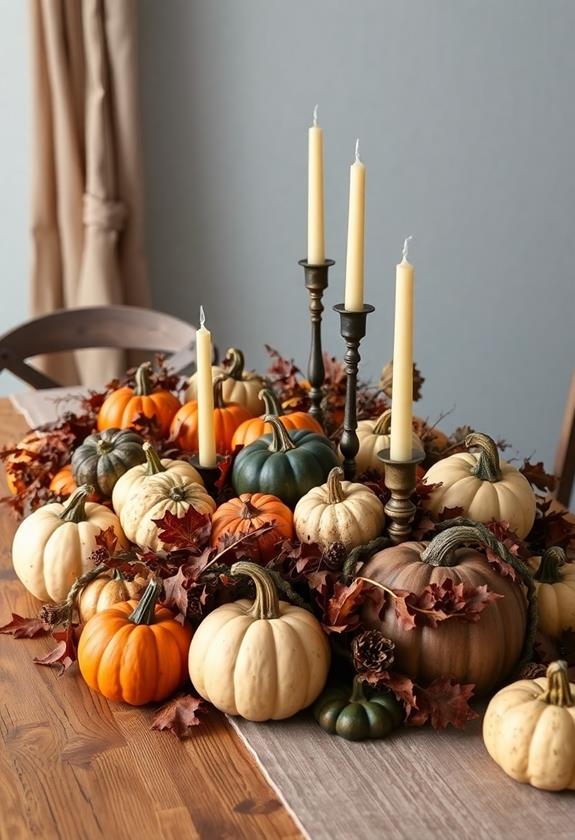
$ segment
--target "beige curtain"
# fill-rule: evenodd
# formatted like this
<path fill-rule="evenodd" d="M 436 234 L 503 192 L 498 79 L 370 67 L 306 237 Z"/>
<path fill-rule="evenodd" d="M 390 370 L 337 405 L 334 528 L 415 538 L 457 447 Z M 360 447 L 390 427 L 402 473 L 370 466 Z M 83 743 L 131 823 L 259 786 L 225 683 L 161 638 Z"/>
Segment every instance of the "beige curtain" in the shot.
<path fill-rule="evenodd" d="M 136 0 L 29 0 L 33 65 L 33 119 L 32 238 L 31 309 L 34 316 L 62 308 L 116 303 L 149 306 L 149 295 L 143 244 L 143 211 L 142 168 L 137 88 Z M 124 354 L 111 350 L 91 350 L 42 360 L 43 369 L 62 382 L 104 383 L 126 368 Z"/>

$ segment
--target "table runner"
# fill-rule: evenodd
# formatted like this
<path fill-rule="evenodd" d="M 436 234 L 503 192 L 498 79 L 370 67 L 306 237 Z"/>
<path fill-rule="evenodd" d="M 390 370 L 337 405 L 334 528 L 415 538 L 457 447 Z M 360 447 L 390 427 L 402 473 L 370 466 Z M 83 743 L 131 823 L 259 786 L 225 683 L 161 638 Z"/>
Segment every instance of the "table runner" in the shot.
<path fill-rule="evenodd" d="M 435 732 L 429 729 L 400 729 L 384 741 L 353 743 L 325 734 L 306 711 L 290 720 L 257 724 L 230 717 L 231 724 L 253 755 L 271 785 L 305 835 L 315 840 L 333 840 L 337 838 L 367 840 L 386 835 L 392 838 L 474 838 L 492 840 L 502 837 L 526 840 L 551 834 L 555 840 L 571 840 L 575 835 L 575 795 L 571 793 L 551 794 L 518 784 L 507 777 L 489 757 L 482 743 L 480 719 L 472 722 L 462 731 Z M 64 406 L 73 408 L 75 404 L 59 402 L 60 397 L 75 396 L 83 389 L 69 388 L 15 395 L 10 399 L 33 427 L 54 419 Z"/>

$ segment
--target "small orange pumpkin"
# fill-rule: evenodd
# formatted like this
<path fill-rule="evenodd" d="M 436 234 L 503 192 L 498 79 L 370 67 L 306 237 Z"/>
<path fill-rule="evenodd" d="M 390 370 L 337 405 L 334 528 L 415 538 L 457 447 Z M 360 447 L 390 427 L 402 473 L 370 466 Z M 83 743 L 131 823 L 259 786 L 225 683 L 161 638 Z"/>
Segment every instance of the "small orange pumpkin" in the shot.
<path fill-rule="evenodd" d="M 155 604 L 161 585 L 152 578 L 139 602 L 132 600 L 117 603 L 114 607 L 95 614 L 85 625 L 78 647 L 78 662 L 81 673 L 88 686 L 110 700 L 121 701 L 137 706 L 163 700 L 175 691 L 187 678 L 187 658 L 192 635 L 190 628 L 177 622 L 169 609 Z"/>
<path fill-rule="evenodd" d="M 265 434 L 271 433 L 272 429 L 270 423 L 265 421 L 265 416 L 270 415 L 279 417 L 281 423 L 288 431 L 300 429 L 307 429 L 323 435 L 323 430 L 319 422 L 308 413 L 303 411 L 296 411 L 284 414 L 281 406 L 274 392 L 270 389 L 264 388 L 259 393 L 259 399 L 263 400 L 266 409 L 263 415 L 245 420 L 236 430 L 232 439 L 231 446 L 232 451 L 238 446 L 244 446 L 248 445 L 258 438 Z"/>
<path fill-rule="evenodd" d="M 244 406 L 236 403 L 226 403 L 223 398 L 222 385 L 227 376 L 223 375 L 217 377 L 214 381 L 214 426 L 217 452 L 221 454 L 232 451 L 232 439 L 237 428 L 245 421 L 252 418 L 250 411 Z M 178 411 L 173 419 L 170 430 L 170 436 L 181 449 L 193 452 L 198 452 L 198 403 L 195 399 L 184 404 Z"/>
<path fill-rule="evenodd" d="M 252 560 L 264 564 L 273 558 L 278 542 L 283 539 L 290 539 L 294 536 L 293 513 L 279 498 L 271 494 L 255 493 L 245 493 L 222 504 L 214 513 L 212 519 L 211 544 L 217 547 L 224 534 L 235 536 L 247 534 L 266 524 L 274 523 L 273 529 L 256 536 Z"/>
<path fill-rule="evenodd" d="M 180 402 L 171 392 L 164 389 L 158 389 L 154 390 L 150 380 L 151 362 L 144 362 L 136 371 L 134 388 L 127 386 L 122 387 L 112 392 L 104 401 L 98 413 L 97 425 L 99 431 L 114 428 L 126 429 L 131 427 L 140 413 L 148 418 L 155 417 L 162 435 L 167 436 L 172 419 L 180 407 Z"/>
<path fill-rule="evenodd" d="M 71 463 L 61 468 L 53 477 L 48 488 L 56 494 L 62 497 L 67 498 L 76 490 L 78 486 L 73 476 L 72 467 Z M 101 501 L 101 497 L 96 493 L 92 493 L 87 497 L 87 501 Z"/>

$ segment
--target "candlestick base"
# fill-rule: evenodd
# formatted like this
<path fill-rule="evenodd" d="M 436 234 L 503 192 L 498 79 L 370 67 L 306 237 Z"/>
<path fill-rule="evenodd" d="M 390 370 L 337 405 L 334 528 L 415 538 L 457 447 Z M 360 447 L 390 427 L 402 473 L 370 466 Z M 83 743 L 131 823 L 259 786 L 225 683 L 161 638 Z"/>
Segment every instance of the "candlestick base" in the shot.
<path fill-rule="evenodd" d="M 225 460 L 224 456 L 218 455 L 216 456 L 217 464 L 215 467 L 205 467 L 200 464 L 198 455 L 195 455 L 190 458 L 190 462 L 192 465 L 198 472 L 202 478 L 205 488 L 210 495 L 215 498 L 218 492 L 218 488 L 216 487 L 216 483 L 220 477 L 220 470 L 219 465 Z"/>
<path fill-rule="evenodd" d="M 411 500 L 411 496 L 416 488 L 416 472 L 417 466 L 425 457 L 424 453 L 413 449 L 410 461 L 401 461 L 391 460 L 389 448 L 378 453 L 377 457 L 385 464 L 385 484 L 392 494 L 385 507 L 385 513 L 389 520 L 388 531 L 391 540 L 396 544 L 406 541 L 410 537 L 416 508 Z"/>
<path fill-rule="evenodd" d="M 309 308 L 311 323 L 311 344 L 308 368 L 308 380 L 310 384 L 310 404 L 309 413 L 321 424 L 323 420 L 322 403 L 325 374 L 321 338 L 321 327 L 322 313 L 324 309 L 322 302 L 323 293 L 328 285 L 328 272 L 330 267 L 334 265 L 335 261 L 327 259 L 323 264 L 312 264 L 305 260 L 300 260 L 299 264 L 304 268 L 305 286 L 309 293 Z"/>

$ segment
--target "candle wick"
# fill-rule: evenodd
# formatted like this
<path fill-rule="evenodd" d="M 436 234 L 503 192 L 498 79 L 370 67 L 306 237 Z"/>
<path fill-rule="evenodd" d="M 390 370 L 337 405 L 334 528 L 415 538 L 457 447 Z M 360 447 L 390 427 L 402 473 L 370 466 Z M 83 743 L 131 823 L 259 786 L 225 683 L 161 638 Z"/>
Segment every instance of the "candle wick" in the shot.
<path fill-rule="evenodd" d="M 407 262 L 408 260 L 408 243 L 413 239 L 413 235 L 409 235 L 404 241 L 403 249 L 402 254 L 402 262 Z"/>
<path fill-rule="evenodd" d="M 203 306 L 200 306 L 200 328 L 204 328 L 205 320 L 205 315 L 204 311 Z"/>
<path fill-rule="evenodd" d="M 313 111 L 313 126 L 316 127 L 318 126 L 318 105 L 316 104 Z"/>
<path fill-rule="evenodd" d="M 359 149 L 359 138 L 356 139 L 355 150 L 355 160 L 356 162 L 360 162 Z"/>

